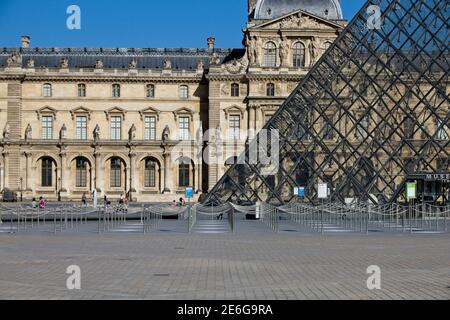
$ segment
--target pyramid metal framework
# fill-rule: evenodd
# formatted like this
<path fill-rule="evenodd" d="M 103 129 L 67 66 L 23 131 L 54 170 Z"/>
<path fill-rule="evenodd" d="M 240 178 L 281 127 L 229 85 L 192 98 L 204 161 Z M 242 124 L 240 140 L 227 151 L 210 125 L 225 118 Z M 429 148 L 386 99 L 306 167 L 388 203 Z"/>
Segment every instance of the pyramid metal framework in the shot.
<path fill-rule="evenodd" d="M 328 182 L 332 200 L 344 202 L 346 198 L 361 199 L 387 203 L 403 200 L 406 183 L 410 180 L 427 174 L 449 173 L 450 148 L 449 71 L 449 20 L 450 0 L 372 0 L 367 2 L 334 43 L 325 53 L 264 128 L 268 130 L 278 130 L 280 138 L 280 169 L 275 175 L 267 176 L 262 174 L 265 167 L 262 163 L 253 164 L 249 160 L 249 150 L 259 142 L 270 154 L 270 147 L 259 133 L 205 199 L 204 203 L 221 203 L 229 201 L 236 203 L 250 203 L 265 201 L 275 204 L 284 204 L 299 200 L 293 195 L 295 186 L 306 186 L 305 201 L 317 201 L 318 182 Z M 373 5 L 378 6 L 381 14 L 381 28 L 377 29 L 373 19 Z"/>

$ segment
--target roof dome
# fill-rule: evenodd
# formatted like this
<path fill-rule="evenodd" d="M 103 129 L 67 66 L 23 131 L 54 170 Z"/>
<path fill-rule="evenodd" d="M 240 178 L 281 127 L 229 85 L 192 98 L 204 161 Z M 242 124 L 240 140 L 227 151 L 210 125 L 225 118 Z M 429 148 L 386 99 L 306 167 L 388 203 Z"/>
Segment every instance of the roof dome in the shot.
<path fill-rule="evenodd" d="M 321 17 L 332 20 L 336 20 L 343 19 L 342 9 L 339 0 L 258 0 L 255 11 L 255 19 L 273 19 L 300 9 Z"/>

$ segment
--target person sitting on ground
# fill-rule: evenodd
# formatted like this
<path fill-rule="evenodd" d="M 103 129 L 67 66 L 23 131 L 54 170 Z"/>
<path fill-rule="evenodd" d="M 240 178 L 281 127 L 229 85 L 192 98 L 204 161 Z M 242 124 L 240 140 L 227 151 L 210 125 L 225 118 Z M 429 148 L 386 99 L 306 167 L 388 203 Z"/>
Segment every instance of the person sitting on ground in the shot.
<path fill-rule="evenodd" d="M 36 201 L 36 198 L 33 198 L 32 201 L 31 206 L 34 210 L 35 209 L 39 206 L 38 205 Z"/>
<path fill-rule="evenodd" d="M 42 197 L 40 197 L 39 200 L 39 208 L 41 209 L 45 209 L 46 203 L 45 199 Z"/>

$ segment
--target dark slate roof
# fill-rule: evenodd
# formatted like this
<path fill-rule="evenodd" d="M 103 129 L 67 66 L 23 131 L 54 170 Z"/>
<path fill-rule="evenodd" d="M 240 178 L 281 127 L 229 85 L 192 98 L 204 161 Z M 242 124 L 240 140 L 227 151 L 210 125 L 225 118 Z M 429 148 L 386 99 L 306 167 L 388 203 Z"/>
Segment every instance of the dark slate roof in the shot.
<path fill-rule="evenodd" d="M 22 54 L 22 63 L 25 68 L 28 59 L 33 58 L 35 62 L 35 68 L 45 67 L 52 68 L 56 68 L 60 66 L 62 58 L 69 58 L 69 68 L 94 68 L 97 60 L 102 60 L 105 69 L 111 68 L 115 69 L 128 68 L 129 63 L 132 59 L 136 59 L 138 69 L 162 69 L 166 59 L 170 60 L 172 64 L 172 69 L 196 70 L 199 59 L 203 61 L 206 70 L 209 66 L 209 57 L 211 50 L 207 49 L 185 48 L 178 49 L 126 48 L 105 49 L 101 48 L 31 48 L 27 49 L 17 48 L 4 48 L 0 50 L 0 67 L 6 66 L 6 61 L 9 55 L 20 50 Z M 245 49 L 214 49 L 221 59 L 222 62 L 241 58 L 245 53 Z"/>

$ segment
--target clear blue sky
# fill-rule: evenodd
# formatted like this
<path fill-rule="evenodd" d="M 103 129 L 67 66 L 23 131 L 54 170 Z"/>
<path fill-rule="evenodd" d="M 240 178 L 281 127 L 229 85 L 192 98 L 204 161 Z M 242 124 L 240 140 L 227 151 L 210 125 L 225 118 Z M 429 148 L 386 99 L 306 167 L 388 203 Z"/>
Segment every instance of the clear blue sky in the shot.
<path fill-rule="evenodd" d="M 19 47 L 21 35 L 31 35 L 31 47 L 112 47 L 189 48 L 206 47 L 206 39 L 211 35 L 216 36 L 216 46 L 223 48 L 238 48 L 242 46 L 242 30 L 247 20 L 247 0 L 135 0 L 0 0 L 0 47 Z M 66 8 L 73 3 L 81 8 L 81 30 L 68 30 L 66 26 L 67 15 Z M 342 0 L 345 19 L 351 19 L 366 0 Z"/>

